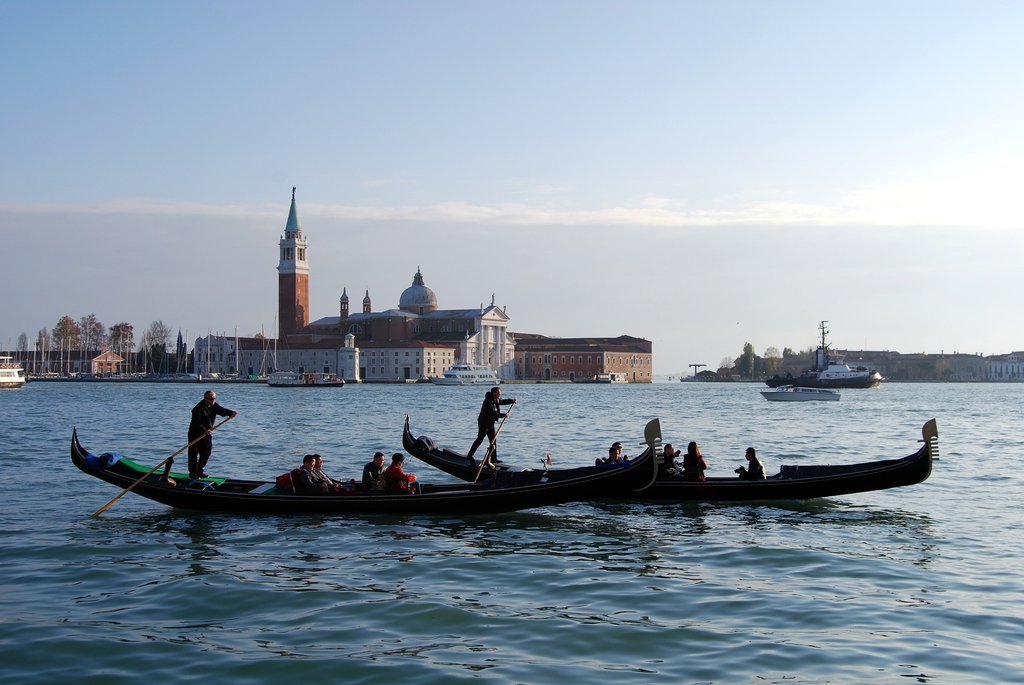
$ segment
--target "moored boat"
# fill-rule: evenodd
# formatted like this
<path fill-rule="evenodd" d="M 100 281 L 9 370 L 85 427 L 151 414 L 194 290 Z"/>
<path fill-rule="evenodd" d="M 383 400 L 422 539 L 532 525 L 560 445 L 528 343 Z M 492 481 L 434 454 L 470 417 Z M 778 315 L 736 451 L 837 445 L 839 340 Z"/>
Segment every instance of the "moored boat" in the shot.
<path fill-rule="evenodd" d="M 266 382 L 269 387 L 343 387 L 345 383 L 344 379 L 334 374 L 280 371 L 269 374 Z"/>
<path fill-rule="evenodd" d="M 459 363 L 454 365 L 443 372 L 442 377 L 434 377 L 430 379 L 432 383 L 439 385 L 480 385 L 495 386 L 501 383 L 495 371 L 486 365 L 464 364 Z"/>
<path fill-rule="evenodd" d="M 70 452 L 72 462 L 83 472 L 141 496 L 175 508 L 215 512 L 242 512 L 279 514 L 302 513 L 344 514 L 355 513 L 471 515 L 501 513 L 614 495 L 621 491 L 642 487 L 653 480 L 656 469 L 655 451 L 660 435 L 660 425 L 656 419 L 648 424 L 649 447 L 644 458 L 620 465 L 553 471 L 544 470 L 502 471 L 485 474 L 476 483 L 422 484 L 420 494 L 397 494 L 370 492 L 363 489 L 361 483 L 347 483 L 340 494 L 302 495 L 272 481 L 219 478 L 189 479 L 185 474 L 172 473 L 175 484 L 165 483 L 159 473 L 116 453 L 92 454 L 80 444 L 76 429 L 72 434 Z"/>
<path fill-rule="evenodd" d="M 844 465 L 781 465 L 779 472 L 763 480 L 743 480 L 736 477 L 711 477 L 699 482 L 686 481 L 664 469 L 659 469 L 657 478 L 646 488 L 618 492 L 617 497 L 679 501 L 724 501 L 797 500 L 844 495 L 911 485 L 923 482 L 930 474 L 933 460 L 938 457 L 938 433 L 935 419 L 931 419 L 922 426 L 923 445 L 913 454 L 900 458 Z M 429 445 L 430 441 L 413 438 L 407 422 L 403 437 L 404 448 L 413 456 L 460 479 L 471 480 L 475 475 L 477 467 L 461 453 Z M 508 470 L 508 465 L 500 464 L 497 472 Z M 484 474 L 492 472 L 491 468 L 484 468 Z"/>
<path fill-rule="evenodd" d="M 24 370 L 21 365 L 15 362 L 11 356 L 0 356 L 0 388 L 11 389 L 21 388 L 26 383 L 26 375 Z"/>
<path fill-rule="evenodd" d="M 575 379 L 574 382 L 581 383 L 614 384 L 624 384 L 628 383 L 627 374 L 616 372 L 594 374 L 592 378 L 579 379 Z"/>
<path fill-rule="evenodd" d="M 793 402 L 808 401 L 839 401 L 841 396 L 840 391 L 831 389 L 799 387 L 788 385 L 783 385 L 770 390 L 759 392 L 765 399 L 771 401 Z"/>

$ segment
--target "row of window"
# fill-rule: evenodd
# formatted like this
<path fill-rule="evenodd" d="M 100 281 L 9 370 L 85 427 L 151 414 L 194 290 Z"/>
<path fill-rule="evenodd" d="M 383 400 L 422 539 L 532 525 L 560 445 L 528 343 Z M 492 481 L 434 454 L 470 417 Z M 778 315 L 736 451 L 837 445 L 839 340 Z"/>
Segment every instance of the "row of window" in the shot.
<path fill-rule="evenodd" d="M 632 366 L 645 365 L 650 363 L 650 357 L 641 357 L 636 355 L 628 356 L 617 355 L 608 357 L 604 360 L 609 364 L 620 364 L 627 363 Z M 558 359 L 559 355 L 545 354 L 543 355 L 533 355 L 532 363 L 536 364 L 545 363 L 543 364 L 559 363 Z M 561 364 L 584 364 L 584 355 L 577 355 L 561 355 Z M 594 360 L 593 355 L 586 355 L 585 365 L 594 365 Z M 530 364 L 530 357 L 526 356 L 523 361 Z"/>

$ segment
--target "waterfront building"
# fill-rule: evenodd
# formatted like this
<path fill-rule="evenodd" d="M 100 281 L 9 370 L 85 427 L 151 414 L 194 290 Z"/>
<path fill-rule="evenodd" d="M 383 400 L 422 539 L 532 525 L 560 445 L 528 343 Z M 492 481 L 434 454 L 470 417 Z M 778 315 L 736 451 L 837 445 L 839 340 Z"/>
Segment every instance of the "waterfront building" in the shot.
<path fill-rule="evenodd" d="M 345 287 L 340 295 L 338 314 L 309 321 L 309 278 L 308 245 L 299 221 L 294 188 L 284 235 L 279 242 L 279 333 L 273 370 L 320 371 L 342 375 L 348 380 L 387 381 L 423 380 L 441 376 L 454 362 L 487 365 L 504 378 L 514 378 L 514 342 L 508 332 L 509 318 L 504 308 L 495 305 L 493 294 L 490 306 L 467 309 L 439 309 L 437 296 L 426 284 L 419 267 L 413 278 L 412 284 L 401 293 L 397 308 L 374 312 L 368 289 L 362 298 L 362 312 L 350 313 L 350 299 Z M 255 365 L 246 363 L 246 345 L 242 345 L 243 369 Z M 356 353 L 345 361 L 340 357 L 355 349 Z M 199 360 L 201 353 L 198 340 L 195 352 Z M 224 359 L 230 358 L 232 352 L 225 350 Z M 351 345 L 345 342 L 351 335 Z"/>
<path fill-rule="evenodd" d="M 236 351 L 241 340 L 234 336 L 228 336 L 221 334 L 216 335 L 212 334 L 196 339 L 193 348 L 193 372 L 202 377 L 215 377 L 227 375 L 237 375 L 240 369 Z"/>
<path fill-rule="evenodd" d="M 537 334 L 512 333 L 515 343 L 515 370 L 517 378 L 526 380 L 563 381 L 582 381 L 593 380 L 596 376 L 614 373 L 623 374 L 628 382 L 651 383 L 653 375 L 652 343 L 648 340 L 625 335 L 614 338 L 585 337 L 581 338 L 553 338 Z"/>
<path fill-rule="evenodd" d="M 106 350 L 91 360 L 91 373 L 95 376 L 107 376 L 124 372 L 124 358 L 112 351 Z"/>
<path fill-rule="evenodd" d="M 286 340 L 288 336 L 302 331 L 309 322 L 309 265 L 307 257 L 307 243 L 302 231 L 298 216 L 295 196 L 296 188 L 292 187 L 291 203 L 284 234 L 279 241 L 279 288 L 279 303 L 278 307 L 279 323 L 278 340 Z"/>
<path fill-rule="evenodd" d="M 1019 351 L 1004 355 L 993 355 L 987 358 L 987 380 L 999 382 L 1018 381 L 1024 380 L 1024 353 Z"/>

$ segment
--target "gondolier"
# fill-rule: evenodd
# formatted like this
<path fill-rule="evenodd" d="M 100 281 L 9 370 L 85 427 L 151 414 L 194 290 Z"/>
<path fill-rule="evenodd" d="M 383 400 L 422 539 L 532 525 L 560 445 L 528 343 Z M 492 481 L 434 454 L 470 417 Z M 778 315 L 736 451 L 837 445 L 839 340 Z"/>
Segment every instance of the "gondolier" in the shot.
<path fill-rule="evenodd" d="M 497 456 L 495 423 L 501 418 L 506 417 L 507 413 L 501 413 L 501 405 L 514 405 L 517 401 L 513 398 L 502 400 L 500 397 L 501 391 L 499 386 L 494 386 L 486 393 L 478 418 L 478 434 L 467 455 L 471 460 L 486 435 L 489 440 L 489 446 L 490 462 L 495 463 L 501 463 Z"/>
<path fill-rule="evenodd" d="M 197 438 L 203 437 L 188 448 L 188 462 L 189 478 L 196 479 L 207 477 L 205 467 L 212 453 L 212 431 L 216 416 L 233 417 L 237 416 L 237 412 L 226 408 L 218 404 L 216 392 L 209 390 L 204 393 L 203 399 L 191 410 L 191 419 L 188 431 L 188 440 L 191 444 Z M 166 468 L 170 469 L 170 462 Z"/>

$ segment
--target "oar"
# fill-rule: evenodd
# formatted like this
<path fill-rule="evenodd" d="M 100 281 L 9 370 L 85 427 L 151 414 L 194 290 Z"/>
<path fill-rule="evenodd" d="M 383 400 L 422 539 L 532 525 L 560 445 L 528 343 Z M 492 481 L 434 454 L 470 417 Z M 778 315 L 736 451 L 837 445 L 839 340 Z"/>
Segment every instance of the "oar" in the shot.
<path fill-rule="evenodd" d="M 473 482 L 474 484 L 479 480 L 483 467 L 489 460 L 491 455 L 495 448 L 497 438 L 507 418 L 515 404 L 513 403 L 506 412 L 495 432 L 494 440 L 490 441 L 490 443 L 481 462 Z"/>
<path fill-rule="evenodd" d="M 116 501 L 136 487 L 140 483 L 179 454 L 198 442 L 218 428 L 233 418 L 229 416 L 219 423 L 215 425 L 207 432 L 193 440 L 183 447 L 155 466 L 149 471 L 141 476 L 129 486 L 102 507 L 92 514 L 91 517 L 95 518 L 111 507 Z"/>

